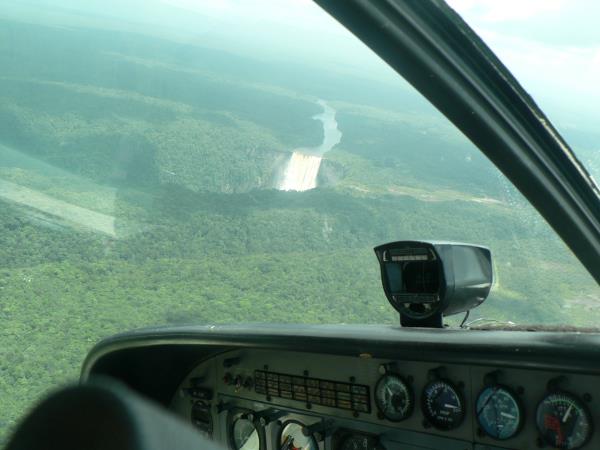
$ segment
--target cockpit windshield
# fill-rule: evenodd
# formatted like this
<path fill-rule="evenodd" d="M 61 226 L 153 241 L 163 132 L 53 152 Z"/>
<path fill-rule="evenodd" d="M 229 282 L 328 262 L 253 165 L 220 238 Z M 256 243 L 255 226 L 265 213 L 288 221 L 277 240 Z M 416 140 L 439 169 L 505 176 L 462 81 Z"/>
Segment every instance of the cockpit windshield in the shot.
<path fill-rule="evenodd" d="M 470 0 L 449 0 L 448 2 L 492 49 L 517 78 L 552 121 L 594 178 L 600 181 L 600 135 L 597 124 L 600 120 L 600 84 L 600 32 L 594 21 L 600 13 L 600 4 L 592 0 L 556 0 L 546 1 L 530 0 L 523 2 L 510 0 L 499 2 L 491 0 L 474 1 Z"/>
<path fill-rule="evenodd" d="M 85 352 L 101 337 L 136 327 L 155 325 L 262 322 L 305 323 L 398 323 L 398 315 L 385 300 L 373 247 L 390 240 L 437 239 L 488 245 L 494 257 L 495 282 L 489 299 L 470 318 L 524 324 L 596 325 L 600 295 L 597 284 L 547 224 L 510 183 L 453 125 L 349 32 L 311 2 L 298 0 L 211 1 L 207 0 L 4 0 L 0 6 L 0 133 L 0 395 L 3 400 L 0 429 L 8 429 L 31 401 L 51 386 L 75 377 Z M 567 77 L 558 88 L 526 82 L 526 87 L 550 96 L 541 102 L 591 171 L 598 176 L 598 43 L 563 55 L 568 75 L 581 66 L 583 82 Z M 530 59 L 531 67 L 547 53 L 523 46 L 517 56 Z M 551 81 L 554 61 L 542 78 Z M 576 90 L 585 104 L 571 101 Z"/>

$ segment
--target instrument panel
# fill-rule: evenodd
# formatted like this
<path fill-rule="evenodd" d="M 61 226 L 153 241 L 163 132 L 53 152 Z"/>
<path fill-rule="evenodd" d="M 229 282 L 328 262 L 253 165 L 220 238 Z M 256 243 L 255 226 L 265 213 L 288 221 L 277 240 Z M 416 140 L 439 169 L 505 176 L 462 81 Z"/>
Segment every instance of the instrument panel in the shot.
<path fill-rule="evenodd" d="M 355 357 L 324 354 L 260 349 L 243 349 L 221 353 L 198 364 L 183 381 L 171 403 L 171 408 L 212 439 L 225 444 L 232 450 L 374 450 L 476 449 L 480 450 L 545 448 L 584 449 L 600 448 L 600 438 L 594 434 L 594 424 L 600 420 L 597 392 L 598 378 L 592 375 L 559 373 L 545 370 L 453 364 L 439 364 L 420 361 L 382 360 L 365 353 Z"/>

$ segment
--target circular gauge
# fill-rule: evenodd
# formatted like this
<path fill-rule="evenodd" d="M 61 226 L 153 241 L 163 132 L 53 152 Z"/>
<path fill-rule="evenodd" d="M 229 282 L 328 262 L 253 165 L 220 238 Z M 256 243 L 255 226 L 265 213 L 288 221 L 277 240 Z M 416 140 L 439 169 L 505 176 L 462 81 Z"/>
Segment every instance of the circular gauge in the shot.
<path fill-rule="evenodd" d="M 238 412 L 231 415 L 230 418 L 229 433 L 230 445 L 233 450 L 261 450 L 265 448 L 265 439 L 264 428 L 256 424 L 252 417 L 252 413 L 247 411 L 241 412 L 238 409 Z"/>
<path fill-rule="evenodd" d="M 281 450 L 318 450 L 318 446 L 316 441 L 312 434 L 306 433 L 306 427 L 300 422 L 291 420 L 286 422 L 282 426 L 282 428 L 279 441 Z"/>
<path fill-rule="evenodd" d="M 584 404 L 577 398 L 571 394 L 564 392 L 556 392 L 546 396 L 540 403 L 537 408 L 536 417 L 536 421 L 538 429 L 546 443 L 556 448 L 563 449 L 577 449 L 586 444 L 592 433 L 592 424 L 591 417 Z"/>
<path fill-rule="evenodd" d="M 425 417 L 428 422 L 436 428 L 442 430 L 449 430 L 458 427 L 464 418 L 464 410 L 462 397 L 456 388 L 449 381 L 443 380 L 436 380 L 429 383 L 424 389 L 422 396 L 422 406 Z"/>
<path fill-rule="evenodd" d="M 523 422 L 523 413 L 518 399 L 509 388 L 500 385 L 488 386 L 479 394 L 476 404 L 476 414 L 478 422 L 482 430 L 489 436 L 498 440 L 504 440 L 515 436 L 520 429 Z"/>
<path fill-rule="evenodd" d="M 375 400 L 378 408 L 385 418 L 391 421 L 400 421 L 409 417 L 412 412 L 414 404 L 414 397 L 412 391 L 404 381 L 398 375 L 384 375 L 377 383 L 375 391 Z"/>
<path fill-rule="evenodd" d="M 374 436 L 370 435 L 356 434 L 351 434 L 343 439 L 339 447 L 339 450 L 384 450 L 382 446 L 379 444 L 378 439 Z"/>

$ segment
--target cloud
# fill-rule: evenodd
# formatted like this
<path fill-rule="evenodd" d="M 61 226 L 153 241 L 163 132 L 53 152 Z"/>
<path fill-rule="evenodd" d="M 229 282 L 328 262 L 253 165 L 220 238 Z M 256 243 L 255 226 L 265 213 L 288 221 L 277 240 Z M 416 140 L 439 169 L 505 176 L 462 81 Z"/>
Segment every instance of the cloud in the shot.
<path fill-rule="evenodd" d="M 476 16 L 479 21 L 488 22 L 520 21 L 539 16 L 545 13 L 552 13 L 560 11 L 565 5 L 565 0 L 447 0 L 447 3 L 458 12 L 467 16 Z"/>
<path fill-rule="evenodd" d="M 310 0 L 217 0 L 161 0 L 166 4 L 223 20 L 240 20 L 248 24 L 253 23 L 268 22 L 280 25 L 287 25 L 297 29 L 318 30 L 325 30 L 329 33 L 343 32 L 338 23 Z"/>
<path fill-rule="evenodd" d="M 585 47 L 552 45 L 513 36 L 507 36 L 493 31 L 481 31 L 480 35 L 492 48 L 508 67 L 516 73 L 531 78 L 535 77 L 540 84 L 554 84 L 568 90 L 586 91 L 591 94 L 600 94 L 598 90 L 598 80 L 600 80 L 600 47 Z"/>
<path fill-rule="evenodd" d="M 449 5 L 460 14 L 498 56 L 532 96 L 549 115 L 563 121 L 569 121 L 594 123 L 600 116 L 600 82 L 600 41 L 595 38 L 599 33 L 589 33 L 578 41 L 569 38 L 581 28 L 587 29 L 585 24 L 590 13 L 590 1 L 540 0 L 448 0 Z"/>

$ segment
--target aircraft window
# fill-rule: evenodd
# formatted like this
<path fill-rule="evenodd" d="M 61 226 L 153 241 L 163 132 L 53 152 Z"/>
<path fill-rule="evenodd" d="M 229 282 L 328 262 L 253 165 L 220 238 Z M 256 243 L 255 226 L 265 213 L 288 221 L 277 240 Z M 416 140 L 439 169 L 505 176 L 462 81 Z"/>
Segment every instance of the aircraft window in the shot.
<path fill-rule="evenodd" d="M 434 108 L 351 34 L 311 2 L 294 0 L 215 1 L 169 0 L 3 0 L 0 5 L 0 355 L 0 441 L 32 402 L 47 390 L 76 377 L 87 350 L 102 337 L 146 325 L 272 322 L 295 323 L 398 323 L 383 293 L 373 246 L 396 240 L 449 240 L 489 246 L 494 256 L 495 283 L 488 299 L 470 318 L 525 324 L 597 325 L 598 285 L 539 215 L 486 158 Z M 575 141 L 589 139 L 578 125 L 564 132 Z M 457 326 L 463 316 L 448 322 Z"/>
<path fill-rule="evenodd" d="M 552 1 L 531 0 L 526 2 L 485 0 L 476 2 L 469 0 L 448 0 L 449 4 L 471 25 L 506 65 L 549 117 L 596 180 L 600 181 L 600 134 L 596 125 L 600 119 L 600 84 L 600 32 L 594 21 L 600 13 L 600 4 L 592 0 Z"/>

